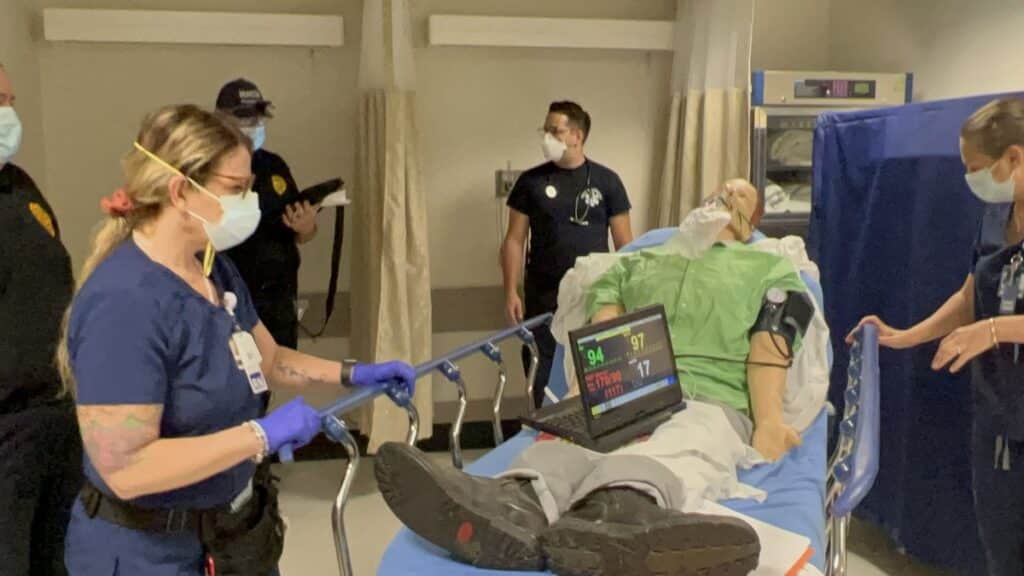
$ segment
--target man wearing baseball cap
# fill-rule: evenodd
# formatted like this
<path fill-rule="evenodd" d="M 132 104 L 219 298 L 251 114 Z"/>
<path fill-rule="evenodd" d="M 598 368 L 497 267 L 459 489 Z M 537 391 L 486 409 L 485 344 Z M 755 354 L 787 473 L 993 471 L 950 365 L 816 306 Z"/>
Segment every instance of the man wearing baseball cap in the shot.
<path fill-rule="evenodd" d="M 227 253 L 236 265 L 251 291 L 259 316 L 279 345 L 297 349 L 298 339 L 298 322 L 296 306 L 300 254 L 297 245 L 313 240 L 317 231 L 316 219 L 317 207 L 299 201 L 299 190 L 288 166 L 281 157 L 265 149 L 268 120 L 272 118 L 272 103 L 265 99 L 257 86 L 246 79 L 238 79 L 228 83 L 221 89 L 216 102 L 217 111 L 234 118 L 253 142 L 252 171 L 254 176 L 253 191 L 258 194 L 262 216 L 258 229 L 247 241 Z"/>

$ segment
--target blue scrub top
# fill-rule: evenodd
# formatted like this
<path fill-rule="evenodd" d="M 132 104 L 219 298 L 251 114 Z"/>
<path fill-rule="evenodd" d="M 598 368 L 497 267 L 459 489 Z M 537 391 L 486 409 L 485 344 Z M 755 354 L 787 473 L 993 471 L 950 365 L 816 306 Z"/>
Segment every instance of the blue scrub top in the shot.
<path fill-rule="evenodd" d="M 1014 360 L 1015 345 L 1003 343 L 998 349 L 985 352 L 972 363 L 972 384 L 976 419 L 984 420 L 985 425 L 1004 433 L 1014 440 L 1024 440 L 1024 350 L 1021 350 L 1021 363 Z M 1022 248 L 1020 244 L 1008 244 L 1006 240 L 1006 227 L 1012 212 L 1012 204 L 989 205 L 984 212 L 974 251 L 975 301 L 975 318 L 980 321 L 999 316 L 1000 299 L 998 292 L 1002 271 L 1014 255 L 1020 253 Z M 1018 302 L 1016 314 L 1024 314 L 1024 307 Z"/>
<path fill-rule="evenodd" d="M 193 437 L 218 432 L 260 416 L 262 397 L 253 393 L 245 375 L 237 366 L 229 346 L 236 322 L 224 308 L 212 305 L 172 271 L 148 258 L 130 238 L 97 267 L 73 302 L 68 334 L 69 351 L 77 387 L 78 405 L 162 404 L 161 438 Z M 132 500 L 138 507 L 192 509 L 210 508 L 230 502 L 246 485 L 256 466 L 247 461 L 194 485 Z M 234 265 L 225 257 L 218 255 L 211 276 L 218 293 L 233 292 L 237 297 L 237 326 L 249 332 L 259 322 L 249 292 Z M 84 460 L 85 475 L 98 489 L 112 496 L 87 454 Z"/>

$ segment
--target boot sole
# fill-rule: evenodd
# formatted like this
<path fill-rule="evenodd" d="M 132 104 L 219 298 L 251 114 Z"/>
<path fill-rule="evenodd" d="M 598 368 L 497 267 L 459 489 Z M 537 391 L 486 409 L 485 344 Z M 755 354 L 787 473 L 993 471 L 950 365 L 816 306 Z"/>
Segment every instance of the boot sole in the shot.
<path fill-rule="evenodd" d="M 542 547 L 547 557 L 549 569 L 560 576 L 746 576 L 758 566 L 760 545 L 756 535 L 748 526 L 720 519 L 706 519 L 696 522 L 691 517 L 666 520 L 643 527 L 606 523 L 599 523 L 564 517 L 541 536 Z"/>
<path fill-rule="evenodd" d="M 381 494 L 391 510 L 412 532 L 449 552 L 458 560 L 481 568 L 534 571 L 542 569 L 544 563 L 537 536 L 499 517 L 493 517 L 479 507 L 467 493 L 456 483 L 443 482 L 444 476 L 453 473 L 437 467 L 423 456 L 404 446 L 386 444 L 378 451 L 375 472 Z"/>

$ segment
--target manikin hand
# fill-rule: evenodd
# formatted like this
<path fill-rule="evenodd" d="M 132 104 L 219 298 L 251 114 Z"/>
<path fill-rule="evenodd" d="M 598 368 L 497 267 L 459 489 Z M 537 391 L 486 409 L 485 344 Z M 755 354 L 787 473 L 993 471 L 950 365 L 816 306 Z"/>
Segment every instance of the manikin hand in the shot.
<path fill-rule="evenodd" d="M 780 421 L 772 421 L 756 425 L 753 436 L 752 445 L 766 460 L 774 462 L 783 456 L 790 450 L 802 444 L 802 439 L 796 430 Z"/>

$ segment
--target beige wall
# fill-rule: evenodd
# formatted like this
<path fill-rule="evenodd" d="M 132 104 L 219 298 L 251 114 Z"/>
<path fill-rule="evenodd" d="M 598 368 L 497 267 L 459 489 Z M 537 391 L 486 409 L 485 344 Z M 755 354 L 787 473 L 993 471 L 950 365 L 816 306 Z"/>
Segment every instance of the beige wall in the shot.
<path fill-rule="evenodd" d="M 354 157 L 352 144 L 355 121 L 360 9 L 360 0 L 334 2 L 294 1 L 283 7 L 281 2 L 220 2 L 217 9 L 244 11 L 334 12 L 346 15 L 347 46 L 340 48 L 309 49 L 305 48 L 96 44 L 38 42 L 42 86 L 50 193 L 57 211 L 66 221 L 66 237 L 75 243 L 69 249 L 78 265 L 86 252 L 85 239 L 99 218 L 98 199 L 116 188 L 120 181 L 119 157 L 130 148 L 144 114 L 168 103 L 192 102 L 211 107 L 221 84 L 242 75 L 257 83 L 267 97 L 275 102 L 277 118 L 270 124 L 267 148 L 284 154 L 300 186 L 309 185 L 336 175 L 352 179 Z M 304 268 L 303 283 L 324 286 L 329 271 L 325 265 L 330 247 L 330 233 L 325 233 L 302 251 L 309 264 Z M 177 2 L 103 2 L 105 8 L 189 9 L 208 4 Z M 331 220 L 324 218 L 321 225 L 329 232 Z"/>
<path fill-rule="evenodd" d="M 675 0 L 414 0 L 413 7 L 424 181 L 428 196 L 433 285 L 437 287 L 496 286 L 501 284 L 497 256 L 500 235 L 492 172 L 508 163 L 519 169 L 541 162 L 537 133 L 550 99 L 577 98 L 594 116 L 594 130 L 588 154 L 619 172 L 632 198 L 634 229 L 641 233 L 650 225 L 650 197 L 660 175 L 672 54 L 618 51 L 427 47 L 426 17 L 435 13 L 670 20 L 674 17 Z M 361 0 L 76 0 L 75 8 L 121 8 L 342 14 L 345 18 L 346 46 L 334 49 L 50 43 L 29 38 L 30 21 L 39 21 L 42 7 L 71 5 L 60 1 L 0 0 L 0 49 L 15 45 L 30 78 L 19 89 L 46 95 L 36 100 L 34 149 L 24 155 L 46 184 L 77 264 L 85 257 L 87 235 L 99 218 L 98 199 L 119 185 L 119 156 L 128 150 L 143 114 L 163 104 L 190 101 L 210 106 L 221 83 L 240 75 L 255 81 L 277 107 L 267 146 L 287 158 L 301 186 L 337 175 L 353 181 Z M 828 15 L 828 2 L 811 0 L 760 0 L 755 25 L 754 66 L 765 68 L 820 67 L 822 52 L 815 49 Z M 330 219 L 322 218 L 320 238 L 303 248 L 301 291 L 323 291 L 328 275 Z M 487 398 L 493 386 L 493 370 L 486 362 L 473 360 L 463 366 L 474 397 Z M 434 335 L 434 350 L 439 353 L 484 335 L 472 331 Z M 305 342 L 304 348 L 338 359 L 348 347 L 344 338 Z M 514 345 L 505 349 L 514 382 L 522 382 Z M 448 386 L 439 387 L 438 398 L 455 398 Z M 7 7 L 17 4 L 16 19 L 6 19 Z M 341 289 L 348 285 L 346 264 Z"/>
<path fill-rule="evenodd" d="M 23 0 L 0 0 L 0 63 L 4 64 L 14 86 L 18 114 L 23 124 L 23 143 L 20 151 L 14 161 L 30 173 L 45 193 L 47 189 L 46 166 L 44 150 L 42 107 L 38 61 L 32 36 L 36 28 L 35 11 Z"/>
<path fill-rule="evenodd" d="M 660 173 L 672 54 L 594 50 L 425 47 L 426 16 L 433 13 L 524 14 L 576 17 L 596 16 L 671 19 L 674 13 L 674 2 L 604 0 L 580 2 L 481 2 L 477 0 L 421 0 L 415 3 L 414 29 L 418 32 L 416 56 L 420 121 L 423 135 L 424 183 L 430 199 L 430 232 L 433 284 L 441 287 L 500 285 L 498 203 L 494 196 L 494 170 L 510 165 L 521 170 L 543 162 L 536 129 L 542 125 L 549 101 L 568 98 L 580 102 L 593 116 L 593 131 L 587 147 L 588 156 L 620 173 L 633 204 L 633 226 L 641 232 L 648 227 L 651 194 Z"/>
<path fill-rule="evenodd" d="M 594 131 L 589 154 L 620 172 L 634 202 L 634 228 L 643 232 L 650 222 L 650 196 L 660 174 L 671 54 L 616 51 L 426 47 L 426 16 L 432 13 L 453 13 L 657 19 L 673 18 L 675 1 L 567 0 L 561 2 L 481 0 L 418 0 L 413 3 L 425 185 L 431 200 L 429 211 L 434 287 L 499 285 L 497 202 L 493 196 L 493 171 L 509 163 L 522 169 L 541 160 L 534 127 L 540 124 L 548 100 L 566 97 L 580 100 L 594 115 Z M 284 154 L 301 186 L 338 174 L 352 180 L 361 1 L 293 0 L 289 2 L 218 0 L 216 10 L 339 13 L 346 17 L 346 46 L 338 49 L 49 43 L 40 40 L 30 44 L 38 55 L 46 136 L 32 138 L 38 150 L 25 152 L 45 182 L 66 228 L 76 263 L 83 261 L 87 236 L 98 217 L 97 200 L 119 184 L 118 157 L 126 151 L 143 114 L 165 103 L 187 101 L 210 104 L 222 82 L 242 74 L 257 82 L 277 105 L 278 118 L 271 124 L 268 148 Z M 756 67 L 817 67 L 820 52 L 811 49 L 828 14 L 827 3 L 813 0 L 763 0 L 759 3 L 754 45 Z M 321 291 L 328 276 L 329 233 L 303 249 L 302 290 Z M 94 1 L 77 1 L 76 8 L 212 9 L 200 0 Z M 807 33 L 782 35 L 781 12 L 802 15 L 795 25 Z M 21 10 L 23 19 L 39 18 L 39 9 L 61 3 L 44 0 L 34 3 L 34 14 Z M 322 218 L 322 229 L 329 231 L 330 219 Z M 41 147 L 47 150 L 44 171 Z"/>
<path fill-rule="evenodd" d="M 833 40 L 831 58 L 835 67 L 871 71 L 909 71 L 915 73 L 915 100 L 930 100 L 1024 89 L 1024 69 L 1020 64 L 1020 34 L 1024 27 L 1024 8 L 1018 0 L 944 0 L 940 1 L 872 0 L 836 0 L 833 5 L 831 29 Z"/>
<path fill-rule="evenodd" d="M 853 4 L 857 0 L 756 0 L 752 49 L 752 70 L 829 70 L 830 20 L 833 4 L 848 3 Z"/>

